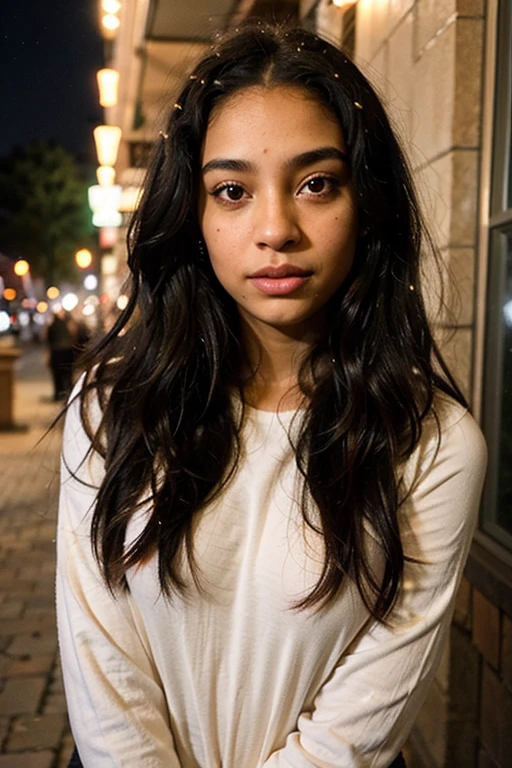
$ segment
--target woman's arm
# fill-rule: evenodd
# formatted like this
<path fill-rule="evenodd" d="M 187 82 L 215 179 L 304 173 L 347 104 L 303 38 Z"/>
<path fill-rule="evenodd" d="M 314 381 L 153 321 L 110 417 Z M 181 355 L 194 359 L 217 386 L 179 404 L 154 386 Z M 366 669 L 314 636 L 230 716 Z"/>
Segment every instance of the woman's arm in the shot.
<path fill-rule="evenodd" d="M 401 528 L 405 554 L 422 559 L 420 564 L 406 562 L 403 583 L 398 601 L 389 618 L 390 628 L 372 621 L 368 622 L 317 695 L 312 711 L 305 711 L 298 717 L 297 730 L 289 735 L 285 746 L 271 755 L 264 764 L 265 768 L 354 768 L 358 766 L 385 768 L 399 752 L 410 731 L 436 671 L 451 622 L 454 599 L 467 556 L 477 516 L 486 463 L 486 450 L 482 435 L 470 415 L 458 410 L 458 418 L 447 426 L 441 425 L 441 443 L 436 453 L 434 437 L 426 435 L 409 468 L 417 477 L 412 493 L 401 509 Z"/>
<path fill-rule="evenodd" d="M 97 487 L 102 475 L 102 462 L 97 455 L 82 462 L 90 445 L 79 419 L 78 400 L 69 407 L 64 433 L 57 549 L 57 605 L 59 640 L 68 710 L 73 733 L 82 762 L 86 768 L 106 768 L 112 766 L 143 766 L 147 768 L 179 768 L 169 724 L 166 703 L 144 634 L 144 629 L 129 594 L 119 594 L 114 598 L 105 586 L 91 550 L 90 525 L 96 490 L 74 478 L 70 470 L 87 483 Z"/>

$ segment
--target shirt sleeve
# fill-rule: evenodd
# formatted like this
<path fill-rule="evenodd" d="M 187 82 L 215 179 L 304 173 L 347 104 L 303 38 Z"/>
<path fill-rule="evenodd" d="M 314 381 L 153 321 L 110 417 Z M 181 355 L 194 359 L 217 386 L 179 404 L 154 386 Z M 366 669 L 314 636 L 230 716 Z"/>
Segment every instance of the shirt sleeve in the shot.
<path fill-rule="evenodd" d="M 72 730 L 84 768 L 106 768 L 137 765 L 146 768 L 179 768 L 171 731 L 166 703 L 140 618 L 129 593 L 119 593 L 114 597 L 106 587 L 91 549 L 90 524 L 97 488 L 103 472 L 101 459 L 97 454 L 86 458 L 90 443 L 82 427 L 77 398 L 69 407 L 64 430 L 57 546 L 57 610 L 59 641 L 67 703 Z"/>
<path fill-rule="evenodd" d="M 482 434 L 471 416 L 457 406 L 457 418 L 446 426 L 440 423 L 440 439 L 435 436 L 434 419 L 430 419 L 419 447 L 407 465 L 406 473 L 412 481 L 412 489 L 400 511 L 401 535 L 405 553 L 420 562 L 405 562 L 404 578 L 398 600 L 389 618 L 389 626 L 369 620 L 317 694 L 312 711 L 305 711 L 299 716 L 296 730 L 289 735 L 283 748 L 271 754 L 264 764 L 264 768 L 384 768 L 392 762 L 402 747 L 413 725 L 438 666 L 452 618 L 454 599 L 467 557 L 477 517 L 486 464 L 486 448 Z"/>

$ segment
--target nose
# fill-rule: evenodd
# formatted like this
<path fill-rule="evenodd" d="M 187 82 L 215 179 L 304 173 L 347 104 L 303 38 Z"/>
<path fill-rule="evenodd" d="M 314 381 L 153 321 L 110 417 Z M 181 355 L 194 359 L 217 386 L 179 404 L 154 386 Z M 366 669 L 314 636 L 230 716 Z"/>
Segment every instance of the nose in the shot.
<path fill-rule="evenodd" d="M 283 195 L 271 195 L 262 197 L 255 208 L 255 217 L 253 234 L 257 245 L 261 248 L 268 248 L 275 251 L 285 250 L 299 242 L 301 237 L 301 232 L 293 202 Z"/>

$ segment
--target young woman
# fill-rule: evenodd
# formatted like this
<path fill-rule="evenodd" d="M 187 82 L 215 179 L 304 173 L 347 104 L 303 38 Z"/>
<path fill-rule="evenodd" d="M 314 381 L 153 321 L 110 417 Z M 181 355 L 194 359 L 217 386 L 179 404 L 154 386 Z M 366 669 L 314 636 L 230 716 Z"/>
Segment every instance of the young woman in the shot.
<path fill-rule="evenodd" d="M 437 667 L 476 518 L 486 459 L 483 439 L 432 340 L 421 295 L 419 259 L 423 244 L 421 220 L 406 163 L 379 99 L 358 69 L 334 47 L 307 32 L 256 25 L 219 39 L 194 71 L 174 105 L 156 147 L 129 236 L 130 302 L 111 331 L 97 346 L 68 410 L 64 435 L 57 580 L 60 645 L 71 722 L 81 761 L 88 767 L 131 766 L 141 768 L 297 768 L 395 765 Z"/>

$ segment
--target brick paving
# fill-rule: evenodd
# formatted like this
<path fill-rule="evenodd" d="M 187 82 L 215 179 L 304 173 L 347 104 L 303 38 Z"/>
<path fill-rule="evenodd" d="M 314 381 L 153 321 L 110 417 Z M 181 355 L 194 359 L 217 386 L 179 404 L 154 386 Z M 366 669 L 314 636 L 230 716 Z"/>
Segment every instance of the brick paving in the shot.
<path fill-rule="evenodd" d="M 16 369 L 15 398 L 15 421 L 28 426 L 27 431 L 0 433 L 0 768 L 66 768 L 73 746 L 68 724 L 58 655 L 54 599 L 55 565 L 55 537 L 58 491 L 58 463 L 62 431 L 57 427 L 38 444 L 59 409 L 51 400 L 51 384 L 42 346 L 25 344 Z"/>

